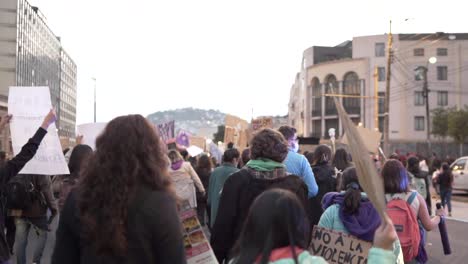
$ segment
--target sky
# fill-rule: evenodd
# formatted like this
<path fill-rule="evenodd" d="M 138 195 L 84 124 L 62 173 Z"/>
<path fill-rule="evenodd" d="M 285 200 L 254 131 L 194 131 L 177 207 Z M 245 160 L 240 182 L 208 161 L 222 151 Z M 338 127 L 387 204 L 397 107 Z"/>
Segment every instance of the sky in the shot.
<path fill-rule="evenodd" d="M 287 115 L 290 90 L 296 74 L 300 69 L 303 51 L 312 46 L 334 46 L 358 36 L 383 34 L 389 31 L 389 20 L 393 20 L 392 33 L 424 33 L 443 32 L 458 33 L 467 31 L 466 2 L 457 0 L 395 0 L 391 1 L 369 0 L 311 0 L 307 1 L 247 0 L 226 1 L 221 0 L 28 0 L 31 4 L 37 6 L 46 17 L 49 26 L 55 34 L 61 37 L 63 46 L 78 65 L 78 81 L 77 124 L 93 122 L 93 82 L 92 77 L 96 77 L 97 97 L 97 122 L 106 122 L 119 115 L 139 113 L 145 116 L 153 112 L 188 107 L 219 110 L 249 120 L 253 117 L 265 115 Z"/>

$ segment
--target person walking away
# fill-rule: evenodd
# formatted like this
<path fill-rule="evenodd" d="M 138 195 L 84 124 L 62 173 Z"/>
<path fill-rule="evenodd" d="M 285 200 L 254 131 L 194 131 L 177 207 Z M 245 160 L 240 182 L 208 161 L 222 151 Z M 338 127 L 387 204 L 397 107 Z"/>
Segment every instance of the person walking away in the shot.
<path fill-rule="evenodd" d="M 79 144 L 73 148 L 69 161 L 68 165 L 70 173 L 70 175 L 66 175 L 63 177 L 61 187 L 59 193 L 59 203 L 58 201 L 60 211 L 62 210 L 69 193 L 77 184 L 79 180 L 81 168 L 84 166 L 84 162 L 87 162 L 87 159 L 92 155 L 93 151 L 91 147 L 83 144 Z"/>
<path fill-rule="evenodd" d="M 425 250 L 425 231 L 431 231 L 437 227 L 441 219 L 445 214 L 444 209 L 437 209 L 435 217 L 431 218 L 427 209 L 425 200 L 420 194 L 415 191 L 411 191 L 409 187 L 409 181 L 407 171 L 400 161 L 393 159 L 389 159 L 384 164 L 381 175 L 384 182 L 384 189 L 387 202 L 387 212 L 395 225 L 402 226 L 397 231 L 404 257 L 405 263 L 425 263 L 427 260 L 427 254 Z"/>
<path fill-rule="evenodd" d="M 224 152 L 223 159 L 221 166 L 214 169 L 210 177 L 209 183 L 208 194 L 207 193 L 208 199 L 207 201 L 210 212 L 210 227 L 212 228 L 214 224 L 218 210 L 220 195 L 224 185 L 225 181 L 234 173 L 238 171 L 237 166 L 239 160 L 240 154 L 237 149 L 233 148 L 234 149 L 229 149 Z"/>
<path fill-rule="evenodd" d="M 57 214 L 58 208 L 55 198 L 52 191 L 51 180 L 48 175 L 28 174 L 21 174 L 14 176 L 22 179 L 18 179 L 31 186 L 33 190 L 30 205 L 29 203 L 25 209 L 16 209 L 12 208 L 9 215 L 15 217 L 15 225 L 16 229 L 15 242 L 15 246 L 16 264 L 27 264 L 27 258 L 26 251 L 28 242 L 29 232 L 33 229 L 38 238 L 34 251 L 32 263 L 40 264 L 44 249 L 47 241 L 48 233 L 51 231 L 49 226 Z M 48 219 L 47 214 L 48 210 L 50 210 L 51 215 Z"/>
<path fill-rule="evenodd" d="M 76 188 L 70 192 L 60 216 L 51 264 L 97 264 L 151 263 L 186 264 L 182 227 L 177 209 L 177 197 L 173 190 L 172 182 L 168 173 L 168 163 L 163 148 L 164 143 L 160 139 L 155 128 L 147 119 L 140 115 L 129 115 L 115 118 L 109 122 L 103 132 L 96 140 L 96 150 L 89 158 Z"/>
<path fill-rule="evenodd" d="M 332 155 L 331 150 L 327 145 L 319 145 L 315 150 L 312 155 L 312 168 L 318 187 L 319 191 L 316 197 L 309 200 L 308 209 L 309 218 L 311 226 L 317 225 L 323 212 L 321 204 L 322 199 L 325 194 L 329 192 L 336 192 L 336 183 L 335 172 L 334 168 L 330 165 L 331 155 Z"/>
<path fill-rule="evenodd" d="M 47 130 L 51 124 L 55 122 L 56 118 L 55 112 L 52 108 L 45 117 L 41 125 L 35 133 L 21 149 L 21 151 L 14 157 L 5 163 L 4 166 L 0 167 L 0 188 L 4 189 L 9 181 L 21 171 L 25 164 L 31 160 L 35 155 L 40 144 L 47 133 Z M 6 264 L 10 263 L 11 248 L 8 244 L 8 242 L 13 243 L 9 238 L 7 243 L 4 232 L 0 232 L 0 264 Z M 13 117 L 10 115 L 5 115 L 0 122 L 0 133 Z M 0 211 L 1 219 L 5 218 L 6 214 L 2 205 Z M 3 221 L 0 221 L 0 230 L 4 230 L 5 228 Z"/>
<path fill-rule="evenodd" d="M 327 263 L 321 256 L 312 256 L 307 249 L 309 242 L 309 225 L 305 224 L 307 217 L 304 209 L 301 203 L 295 194 L 287 190 L 273 189 L 264 192 L 256 198 L 250 209 L 239 239 L 236 244 L 233 251 L 233 259 L 228 263 L 232 264 L 251 263 L 268 264 L 323 264 Z M 375 230 L 374 243 L 368 254 L 368 264 L 395 264 L 395 257 L 391 250 L 394 242 L 397 237 L 393 224 L 389 220 Z"/>
<path fill-rule="evenodd" d="M 442 206 L 445 207 L 447 204 L 449 215 L 450 216 L 452 216 L 452 211 L 451 200 L 453 184 L 454 178 L 450 167 L 448 163 L 443 163 L 441 172 L 438 177 L 438 183 L 440 187 L 440 194 Z"/>
<path fill-rule="evenodd" d="M 332 167 L 334 167 L 336 176 L 336 181 L 337 191 L 340 191 L 341 183 L 341 177 L 344 170 L 350 167 L 353 167 L 353 163 L 351 162 L 350 155 L 344 148 L 338 148 L 333 156 Z"/>
<path fill-rule="evenodd" d="M 430 192 L 430 182 L 428 172 L 420 169 L 419 160 L 417 157 L 413 156 L 408 158 L 407 163 L 407 168 L 409 173 L 410 179 L 410 187 L 413 182 L 415 188 L 421 196 L 425 199 L 429 214 L 432 215 L 432 204 Z"/>
<path fill-rule="evenodd" d="M 201 181 L 205 190 L 208 190 L 209 184 L 210 176 L 212 172 L 212 166 L 210 157 L 203 155 L 198 158 L 197 166 L 195 170 Z M 205 220 L 207 212 L 207 197 L 206 192 L 203 196 L 201 192 L 196 192 L 197 200 L 197 214 L 201 225 L 204 226 L 207 221 Z"/>
<path fill-rule="evenodd" d="M 249 144 L 251 148 L 251 159 L 244 168 L 228 177 L 222 190 L 218 211 L 211 235 L 211 244 L 214 252 L 219 262 L 230 259 L 230 252 L 235 242 L 239 237 L 241 231 L 249 209 L 252 203 L 257 196 L 267 189 L 276 188 L 286 189 L 291 191 L 296 194 L 305 205 L 308 199 L 308 190 L 307 186 L 302 179 L 298 176 L 288 174 L 283 162 L 288 154 L 288 146 L 286 141 L 280 133 L 271 129 L 263 129 L 256 133 Z"/>
<path fill-rule="evenodd" d="M 342 233 L 349 234 L 365 241 L 371 242 L 377 229 L 381 224 L 380 216 L 370 201 L 367 197 L 359 183 L 356 169 L 352 166 L 344 170 L 342 174 L 342 179 L 340 188 L 341 192 L 328 192 L 323 198 L 322 203 L 322 207 L 324 211 L 319 221 L 318 226 L 337 231 Z M 398 263 L 404 264 L 403 257 L 399 241 L 396 241 L 393 248 L 394 253 Z"/>
<path fill-rule="evenodd" d="M 169 151 L 168 156 L 171 162 L 171 166 L 169 169 L 169 173 L 174 184 L 175 185 L 176 193 L 181 199 L 189 202 L 191 208 L 197 208 L 195 184 L 199 192 L 203 195 L 206 193 L 202 183 L 199 177 L 193 168 L 190 162 L 184 161 L 182 157 L 178 151 L 173 149 Z"/>
<path fill-rule="evenodd" d="M 286 140 L 288 145 L 288 153 L 285 161 L 284 162 L 287 172 L 298 176 L 302 178 L 308 187 L 308 194 L 309 198 L 316 196 L 319 190 L 315 179 L 314 174 L 307 160 L 304 155 L 297 153 L 299 149 L 299 145 L 295 128 L 288 126 L 281 126 L 278 130 L 283 136 Z"/>

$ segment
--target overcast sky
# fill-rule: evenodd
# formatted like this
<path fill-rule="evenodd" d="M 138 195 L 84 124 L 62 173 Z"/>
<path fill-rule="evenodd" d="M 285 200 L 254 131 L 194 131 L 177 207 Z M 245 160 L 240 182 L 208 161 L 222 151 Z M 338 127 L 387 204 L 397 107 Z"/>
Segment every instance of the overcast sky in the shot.
<path fill-rule="evenodd" d="M 145 115 L 158 111 L 186 107 L 215 109 L 249 119 L 254 115 L 286 115 L 290 89 L 300 65 L 303 50 L 314 45 L 336 45 L 355 36 L 383 34 L 388 32 L 388 20 L 393 19 L 393 33 L 468 32 L 465 3 L 458 0 L 398 0 L 390 1 L 368 0 L 351 1 L 315 0 L 304 1 L 248 0 L 225 1 L 221 0 L 169 0 L 165 1 L 149 0 L 29 0 L 31 4 L 37 5 L 47 18 L 49 26 L 55 34 L 62 37 L 63 46 L 78 65 L 78 89 L 77 124 L 93 121 L 93 77 L 97 78 L 97 121 L 107 121 L 122 114 L 139 113 Z"/>

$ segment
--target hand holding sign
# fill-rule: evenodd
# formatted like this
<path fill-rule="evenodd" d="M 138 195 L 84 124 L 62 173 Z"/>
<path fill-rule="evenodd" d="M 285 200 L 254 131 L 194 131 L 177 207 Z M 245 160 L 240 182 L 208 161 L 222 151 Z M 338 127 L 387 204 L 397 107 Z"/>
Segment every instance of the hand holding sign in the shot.
<path fill-rule="evenodd" d="M 55 109 L 51 109 L 47 115 L 45 117 L 41 126 L 43 129 L 47 130 L 50 125 L 56 121 L 56 114 Z"/>
<path fill-rule="evenodd" d="M 374 243 L 373 245 L 378 248 L 381 248 L 387 250 L 393 250 L 393 244 L 398 238 L 398 236 L 396 232 L 393 224 L 390 218 L 386 218 L 377 229 L 375 232 L 374 237 Z"/>

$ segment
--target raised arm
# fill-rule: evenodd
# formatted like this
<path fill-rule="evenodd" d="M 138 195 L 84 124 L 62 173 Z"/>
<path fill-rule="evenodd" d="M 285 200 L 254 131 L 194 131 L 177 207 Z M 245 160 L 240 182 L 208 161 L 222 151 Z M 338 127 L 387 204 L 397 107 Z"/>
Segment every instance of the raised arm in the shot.
<path fill-rule="evenodd" d="M 440 216 L 441 216 L 445 215 L 443 209 L 438 209 L 436 212 L 436 216 L 431 219 L 431 218 L 428 212 L 425 200 L 420 194 L 417 194 L 417 200 L 418 198 L 420 204 L 418 212 L 418 217 L 421 221 L 424 228 L 428 231 L 430 231 L 436 228 L 440 222 L 441 218 Z"/>

